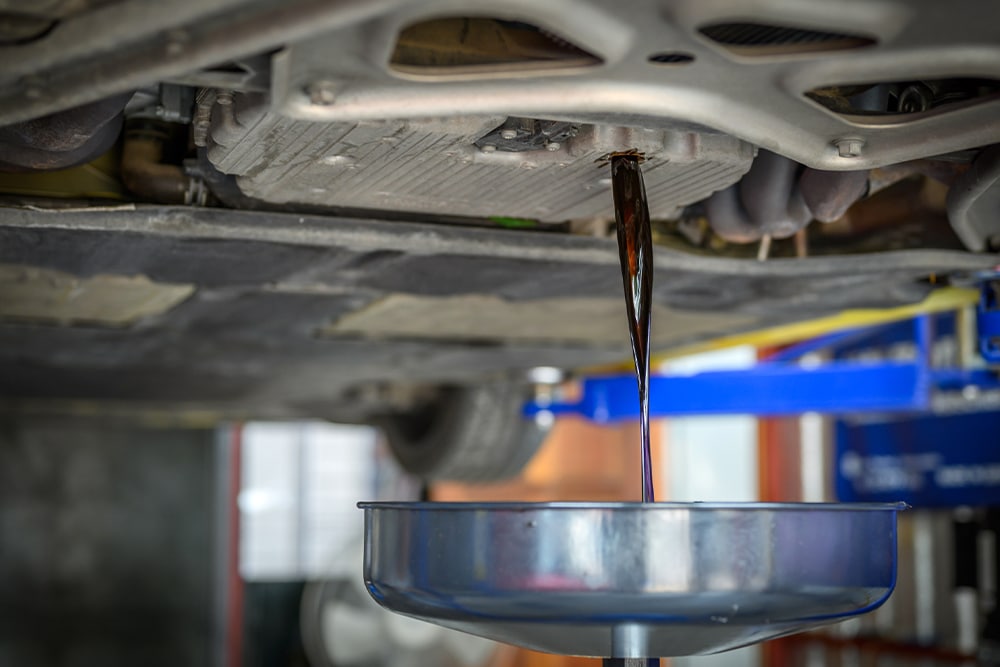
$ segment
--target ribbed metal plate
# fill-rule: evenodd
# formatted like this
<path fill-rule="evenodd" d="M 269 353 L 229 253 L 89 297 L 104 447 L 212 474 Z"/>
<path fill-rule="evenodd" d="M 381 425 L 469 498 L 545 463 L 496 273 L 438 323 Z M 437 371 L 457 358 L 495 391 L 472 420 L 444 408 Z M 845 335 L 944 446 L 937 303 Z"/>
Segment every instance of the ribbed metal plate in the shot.
<path fill-rule="evenodd" d="M 554 151 L 484 152 L 472 144 L 504 121 L 502 117 L 453 118 L 448 120 L 381 121 L 350 123 L 318 123 L 288 119 L 272 113 L 243 109 L 232 123 L 215 114 L 209 158 L 221 171 L 237 175 L 239 187 L 248 196 L 271 202 L 478 217 L 505 216 L 552 222 L 613 216 L 609 169 L 594 162 L 608 152 L 635 148 L 647 154 L 643 172 L 653 217 L 665 218 L 676 214 L 679 207 L 698 201 L 738 180 L 748 169 L 754 156 L 754 147 L 733 137 L 668 130 L 648 130 L 603 126 L 582 126 L 576 136 Z"/>

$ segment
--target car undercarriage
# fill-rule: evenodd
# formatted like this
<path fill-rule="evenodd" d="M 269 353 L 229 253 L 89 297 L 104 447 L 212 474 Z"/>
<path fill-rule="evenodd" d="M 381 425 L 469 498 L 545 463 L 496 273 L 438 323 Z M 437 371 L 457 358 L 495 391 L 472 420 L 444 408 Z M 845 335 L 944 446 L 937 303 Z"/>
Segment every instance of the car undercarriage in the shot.
<path fill-rule="evenodd" d="M 52 0 L 32 5 L 0 0 L 0 404 L 7 413 L 145 415 L 163 419 L 318 417 L 351 422 L 394 421 L 432 404 L 446 414 L 463 393 L 490 386 L 527 386 L 536 366 L 576 371 L 626 359 L 607 153 L 641 152 L 657 247 L 652 346 L 665 349 L 859 308 L 883 308 L 920 303 L 937 287 L 976 285 L 1000 264 L 1000 37 L 996 11 L 975 2 L 789 2 L 556 0 L 549 2 L 408 1 Z M 518 404 L 518 394 L 498 402 L 507 410 Z"/>

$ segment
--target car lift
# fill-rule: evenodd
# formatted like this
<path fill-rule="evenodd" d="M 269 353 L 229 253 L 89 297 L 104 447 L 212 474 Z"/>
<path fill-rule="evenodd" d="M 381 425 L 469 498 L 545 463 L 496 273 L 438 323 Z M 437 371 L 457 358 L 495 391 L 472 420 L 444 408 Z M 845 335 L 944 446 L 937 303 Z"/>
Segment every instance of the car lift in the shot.
<path fill-rule="evenodd" d="M 807 354 L 854 344 L 882 331 L 887 326 L 841 331 L 787 347 L 749 370 L 709 371 L 691 375 L 652 375 L 650 413 L 656 417 L 717 414 L 741 414 L 775 416 L 805 413 L 840 414 L 867 412 L 926 412 L 932 409 L 932 397 L 938 392 L 960 392 L 972 386 L 978 392 L 1000 390 L 1000 374 L 988 368 L 934 367 L 930 359 L 935 326 L 932 315 L 923 314 L 912 320 L 916 357 L 911 360 L 837 360 L 816 364 L 803 364 L 797 361 Z M 638 418 L 638 395 L 635 378 L 631 373 L 583 378 L 580 399 L 570 402 L 540 399 L 526 405 L 525 416 L 574 414 L 601 424 Z M 978 350 L 986 364 L 1000 364 L 1000 282 L 992 275 L 982 283 L 980 300 L 976 310 Z"/>

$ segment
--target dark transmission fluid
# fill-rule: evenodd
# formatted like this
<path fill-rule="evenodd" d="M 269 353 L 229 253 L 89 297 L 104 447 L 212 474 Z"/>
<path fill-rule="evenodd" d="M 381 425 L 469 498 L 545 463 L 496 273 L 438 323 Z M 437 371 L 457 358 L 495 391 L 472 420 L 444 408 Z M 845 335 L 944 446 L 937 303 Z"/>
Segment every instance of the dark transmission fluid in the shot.
<path fill-rule="evenodd" d="M 640 399 L 641 462 L 642 470 L 642 502 L 654 502 L 654 495 L 650 449 L 649 416 L 649 354 L 650 320 L 653 277 L 653 259 L 650 221 L 643 181 L 639 165 L 642 156 L 636 154 L 611 155 L 612 180 L 620 263 L 624 286 L 627 316 Z"/>

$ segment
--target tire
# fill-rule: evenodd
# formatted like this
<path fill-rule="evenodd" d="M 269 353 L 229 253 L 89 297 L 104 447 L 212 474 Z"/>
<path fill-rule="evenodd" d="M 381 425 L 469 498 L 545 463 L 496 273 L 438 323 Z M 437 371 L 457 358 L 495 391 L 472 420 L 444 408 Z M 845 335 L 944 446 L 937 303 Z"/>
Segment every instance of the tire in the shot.
<path fill-rule="evenodd" d="M 516 476 L 536 453 L 548 430 L 522 416 L 521 411 L 528 394 L 526 386 L 513 383 L 493 383 L 487 385 L 447 390 L 433 403 L 421 410 L 406 414 L 388 416 L 378 423 L 385 435 L 390 449 L 404 470 L 427 481 L 488 482 L 507 479 Z"/>

